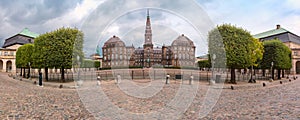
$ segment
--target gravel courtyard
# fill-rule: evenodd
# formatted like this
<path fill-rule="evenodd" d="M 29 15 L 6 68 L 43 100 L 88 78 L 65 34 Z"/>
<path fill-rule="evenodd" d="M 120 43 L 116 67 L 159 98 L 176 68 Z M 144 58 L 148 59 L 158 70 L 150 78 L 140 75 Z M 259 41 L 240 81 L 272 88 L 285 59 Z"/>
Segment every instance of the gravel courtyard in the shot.
<path fill-rule="evenodd" d="M 76 89 L 62 89 L 50 87 L 39 87 L 30 83 L 13 79 L 4 73 L 0 73 L 0 119 L 62 119 L 95 119 L 92 113 L 88 111 L 89 107 L 84 107 L 88 103 L 78 96 L 82 97 Z M 275 84 L 280 81 L 274 81 L 274 84 L 263 87 L 249 87 L 237 86 L 235 90 L 227 89 L 222 89 L 221 95 L 217 98 L 217 102 L 207 116 L 206 116 L 201 119 L 233 119 L 248 120 L 259 119 L 263 120 L 268 119 L 279 119 L 300 120 L 300 80 L 294 80 L 291 82 L 286 81 L 282 84 Z M 101 89 L 113 105 L 125 111 L 136 114 L 143 114 L 150 113 L 161 110 L 164 107 L 175 97 L 182 84 L 178 82 L 171 81 L 171 84 L 163 86 L 159 92 L 153 96 L 148 98 L 138 98 L 128 95 L 118 88 L 114 81 L 106 81 L 101 83 L 101 87 L 93 87 L 96 89 Z M 206 104 L 202 104 L 210 87 L 205 83 L 194 82 L 200 86 L 198 86 L 195 96 L 190 105 L 177 119 L 199 119 L 199 113 Z M 160 119 L 164 118 L 162 113 L 162 118 L 140 117 L 133 117 L 127 119 Z M 141 86 L 145 86 L 150 82 L 146 80 L 144 81 L 134 81 Z M 115 117 L 108 117 L 104 119 L 117 118 Z M 184 86 L 188 86 L 186 81 Z M 213 88 L 217 90 L 222 88 Z M 169 111 L 165 111 L 167 115 Z M 129 89 L 136 89 L 134 88 L 126 88 Z"/>

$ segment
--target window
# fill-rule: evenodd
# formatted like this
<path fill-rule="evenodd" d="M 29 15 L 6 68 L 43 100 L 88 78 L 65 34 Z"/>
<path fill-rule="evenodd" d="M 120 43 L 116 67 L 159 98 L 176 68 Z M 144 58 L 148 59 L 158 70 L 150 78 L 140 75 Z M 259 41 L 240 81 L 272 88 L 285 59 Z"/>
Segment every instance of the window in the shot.
<path fill-rule="evenodd" d="M 6 50 L 4 53 L 4 56 L 7 56 L 8 54 L 8 52 Z"/>
<path fill-rule="evenodd" d="M 298 52 L 296 51 L 294 51 L 294 56 L 298 56 Z"/>

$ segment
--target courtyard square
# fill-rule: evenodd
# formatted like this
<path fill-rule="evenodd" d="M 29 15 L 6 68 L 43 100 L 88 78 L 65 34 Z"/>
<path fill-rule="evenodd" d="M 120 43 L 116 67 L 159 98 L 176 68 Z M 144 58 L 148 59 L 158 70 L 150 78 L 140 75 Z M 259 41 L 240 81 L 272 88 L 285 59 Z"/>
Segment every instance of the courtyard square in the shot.
<path fill-rule="evenodd" d="M 119 88 L 119 85 L 127 83 L 125 80 L 118 84 L 113 80 L 102 81 L 100 86 L 97 86 L 96 81 L 90 81 L 83 84 L 82 89 L 69 89 L 65 88 L 61 89 L 46 86 L 40 87 L 28 82 L 16 80 L 9 77 L 4 73 L 0 73 L 1 83 L 0 91 L 1 93 L 0 98 L 1 102 L 0 107 L 0 118 L 3 119 L 94 119 L 98 118 L 105 119 L 119 119 L 114 116 L 107 116 L 104 118 L 102 113 L 91 114 L 92 110 L 83 98 L 82 94 L 78 94 L 81 90 L 85 89 L 84 84 L 92 84 L 85 88 L 91 90 L 95 89 L 100 90 L 105 94 L 114 107 L 121 109 L 133 115 L 133 116 L 125 115 L 129 119 L 163 119 L 165 115 L 174 113 L 163 113 L 160 118 L 144 115 L 150 113 L 161 110 L 170 103 L 174 97 L 178 93 L 178 89 L 190 86 L 187 81 L 183 84 L 178 81 L 171 80 L 170 84 L 164 85 L 160 91 L 151 97 L 145 98 L 138 98 L 127 94 Z M 278 80 L 267 84 L 267 87 L 262 87 L 261 82 L 256 84 L 242 84 L 234 85 L 238 89 L 232 90 L 228 88 L 232 85 L 225 84 L 219 88 L 216 86 L 211 90 L 222 90 L 219 99 L 210 112 L 203 119 L 282 119 L 300 119 L 300 97 L 299 90 L 300 80 L 293 80 L 293 82 L 285 81 L 280 85 Z M 185 112 L 174 119 L 199 119 L 199 112 L 201 112 L 201 108 L 205 107 L 204 100 L 210 87 L 207 82 L 202 82 L 194 81 L 193 86 L 198 85 L 198 89 L 195 97 Z M 139 86 L 145 87 L 152 82 L 149 80 L 133 80 L 134 83 Z M 101 109 L 107 105 L 103 104 L 103 106 L 95 106 L 94 109 Z M 100 98 L 97 102 L 106 102 Z M 251 85 L 257 87 L 246 87 Z M 113 113 L 105 115 L 115 115 Z M 136 113 L 138 117 L 134 116 Z M 97 96 L 95 96 L 96 101 Z"/>

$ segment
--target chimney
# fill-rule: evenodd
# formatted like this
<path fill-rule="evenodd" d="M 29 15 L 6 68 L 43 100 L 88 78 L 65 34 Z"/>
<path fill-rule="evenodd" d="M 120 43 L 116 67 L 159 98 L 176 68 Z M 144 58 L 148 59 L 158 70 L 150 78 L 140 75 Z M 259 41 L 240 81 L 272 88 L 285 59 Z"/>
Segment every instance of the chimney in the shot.
<path fill-rule="evenodd" d="M 279 25 L 280 24 L 276 25 L 276 29 L 280 29 L 282 27 Z"/>

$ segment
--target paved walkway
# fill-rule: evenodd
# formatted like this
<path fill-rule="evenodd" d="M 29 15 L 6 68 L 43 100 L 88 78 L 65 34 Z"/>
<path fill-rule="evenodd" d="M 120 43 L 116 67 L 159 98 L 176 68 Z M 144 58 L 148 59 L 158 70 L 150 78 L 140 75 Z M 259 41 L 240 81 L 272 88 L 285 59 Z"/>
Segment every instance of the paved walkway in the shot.
<path fill-rule="evenodd" d="M 161 90 L 153 96 L 148 98 L 139 98 L 133 95 L 126 93 L 125 89 L 129 91 L 138 88 L 131 87 L 123 89 L 119 89 L 122 82 L 118 85 L 113 81 L 102 81 L 101 86 L 97 86 L 95 81 L 91 81 L 77 89 L 70 89 L 76 83 L 63 83 L 64 89 L 58 88 L 61 83 L 45 83 L 43 87 L 39 87 L 33 84 L 33 81 L 25 80 L 13 79 L 4 73 L 0 73 L 0 119 L 94 119 L 94 117 L 102 119 L 118 119 L 122 118 L 127 119 L 199 119 L 199 114 L 204 115 L 202 119 L 238 119 L 243 120 L 262 119 L 290 119 L 295 120 L 300 119 L 300 80 L 293 80 L 290 82 L 287 80 L 282 80 L 284 84 L 280 84 L 278 80 L 271 83 L 265 82 L 268 85 L 264 88 L 261 81 L 255 84 L 240 83 L 236 85 L 225 84 L 224 86 L 217 85 L 213 86 L 209 86 L 207 82 L 194 82 L 193 86 L 198 85 L 196 93 L 189 96 L 185 96 L 184 91 L 179 92 L 181 88 L 191 93 L 197 87 L 189 87 L 188 81 L 184 81 L 183 85 L 178 81 L 171 81 L 171 84 L 162 86 Z M 195 98 L 190 101 L 185 101 L 191 103 L 178 103 L 173 99 L 177 97 L 187 99 L 194 96 Z M 97 93 L 90 90 L 95 90 L 103 92 L 108 99 L 98 96 L 93 96 L 90 92 Z M 98 110 L 105 108 L 112 110 L 116 110 L 112 108 L 116 108 L 122 112 L 115 111 L 108 113 Z M 146 80 L 142 80 L 138 84 L 142 86 L 146 86 L 150 83 Z M 103 103 L 102 104 L 98 106 L 91 102 Z M 91 114 L 92 110 L 96 109 L 97 113 Z M 111 106 L 104 104 L 106 102 L 110 102 Z M 228 89 L 232 86 L 236 89 L 234 90 Z M 81 94 L 81 90 L 88 93 Z M 149 91 L 142 91 L 147 95 Z M 217 96 L 220 89 L 220 97 Z M 181 106 L 175 106 L 178 104 L 184 104 Z M 184 109 L 185 105 L 188 105 L 187 109 Z M 212 106 L 211 110 L 206 106 Z M 172 107 L 172 103 L 176 105 Z M 87 87 L 86 92 L 84 87 Z M 128 113 L 133 114 L 128 116 Z M 215 98 L 215 105 L 213 102 Z M 171 117 L 167 116 L 174 115 Z"/>

